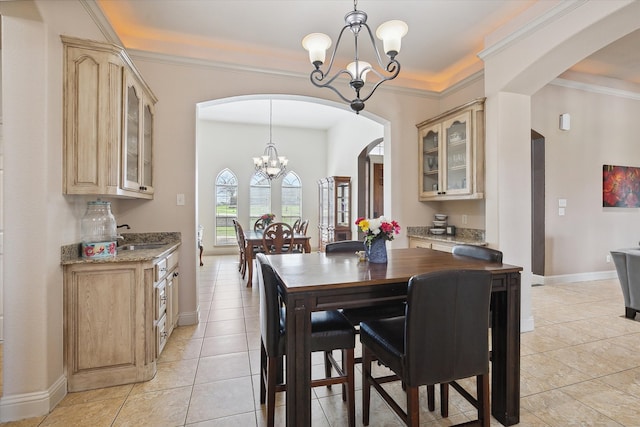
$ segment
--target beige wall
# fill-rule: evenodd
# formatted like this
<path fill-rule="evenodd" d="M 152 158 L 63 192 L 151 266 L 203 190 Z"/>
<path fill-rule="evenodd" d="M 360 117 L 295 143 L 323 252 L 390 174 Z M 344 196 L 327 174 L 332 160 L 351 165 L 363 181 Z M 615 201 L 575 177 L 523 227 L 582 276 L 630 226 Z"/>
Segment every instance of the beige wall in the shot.
<path fill-rule="evenodd" d="M 602 165 L 609 164 L 640 167 L 640 144 L 636 143 L 640 132 L 640 94 L 633 99 L 552 85 L 548 85 L 532 96 L 532 128 L 545 137 L 546 193 L 545 201 L 546 239 L 546 260 L 545 276 L 571 275 L 611 270 L 614 264 L 605 262 L 610 250 L 626 247 L 637 246 L 640 235 L 639 209 L 602 208 Z M 571 117 L 571 131 L 560 131 L 558 125 L 558 118 L 560 113 L 569 113 Z M 558 199 L 567 199 L 566 216 L 558 214 Z"/>
<path fill-rule="evenodd" d="M 6 247 L 3 270 L 5 313 L 4 395 L 0 401 L 0 417 L 5 420 L 48 413 L 66 391 L 62 358 L 62 270 L 59 264 L 59 247 L 79 240 L 79 222 L 86 199 L 61 196 L 62 120 L 62 49 L 59 34 L 99 40 L 105 39 L 79 2 L 71 1 L 2 2 L 3 113 L 5 144 L 4 216 Z M 196 154 L 195 109 L 198 102 L 233 96 L 266 93 L 291 94 L 333 99 L 332 93 L 311 86 L 307 76 L 296 77 L 212 67 L 201 63 L 175 63 L 163 58 L 133 53 L 135 63 L 159 99 L 156 109 L 156 193 L 154 201 L 118 201 L 113 208 L 118 221 L 131 223 L 136 231 L 182 231 L 180 313 L 193 317 L 198 309 L 196 282 Z M 528 141 L 532 115 L 528 95 L 536 92 L 572 63 L 552 64 L 550 70 L 540 73 L 538 50 L 519 47 L 501 50 L 485 71 L 489 98 L 487 114 L 487 177 L 486 222 L 490 242 L 505 252 L 505 260 L 524 266 L 523 285 L 523 320 L 531 316 L 529 285 L 528 215 L 519 216 L 523 206 L 528 207 Z M 383 129 L 389 162 L 385 171 L 385 199 L 389 204 L 388 217 L 398 220 L 402 226 L 423 225 L 439 207 L 417 202 L 416 123 L 460 103 L 483 95 L 482 85 L 472 83 L 445 95 L 443 101 L 429 94 L 400 92 L 381 88 L 369 102 L 363 115 L 373 114 L 391 124 Z M 554 28 L 531 29 L 544 33 L 544 37 L 527 39 L 548 50 L 566 41 L 570 53 L 595 15 L 606 16 L 607 10 L 593 10 L 595 4 L 604 9 L 630 2 L 585 2 L 588 13 L 569 11 Z M 596 26 L 585 35 L 593 51 L 593 35 L 624 33 L 624 25 L 630 26 L 628 13 L 609 17 L 625 24 L 616 28 Z M 496 92 L 518 88 L 529 77 L 533 83 L 524 95 Z M 175 206 L 177 193 L 186 194 L 186 206 Z M 407 246 L 405 234 L 391 243 L 396 247 Z M 552 52 L 551 58 L 558 62 L 558 52 Z M 554 37 L 554 32 L 572 37 Z M 598 258 L 602 258 L 602 249 L 596 249 Z M 531 61 L 521 60 L 529 54 Z"/>

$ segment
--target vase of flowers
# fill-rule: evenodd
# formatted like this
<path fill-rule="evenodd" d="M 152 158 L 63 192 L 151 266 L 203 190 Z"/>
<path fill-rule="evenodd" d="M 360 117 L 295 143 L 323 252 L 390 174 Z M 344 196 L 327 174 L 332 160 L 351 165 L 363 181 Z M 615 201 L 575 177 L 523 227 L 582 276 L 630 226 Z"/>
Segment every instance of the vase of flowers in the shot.
<path fill-rule="evenodd" d="M 262 221 L 265 227 L 265 228 L 274 221 L 275 217 L 275 214 L 271 213 L 264 213 L 260 218 Z"/>
<path fill-rule="evenodd" d="M 387 221 L 383 216 L 373 219 L 369 219 L 361 217 L 356 220 L 356 224 L 365 235 L 364 243 L 366 256 L 369 262 L 376 263 L 387 263 L 386 241 L 394 239 L 394 235 L 400 233 L 400 225 L 395 221 Z"/>

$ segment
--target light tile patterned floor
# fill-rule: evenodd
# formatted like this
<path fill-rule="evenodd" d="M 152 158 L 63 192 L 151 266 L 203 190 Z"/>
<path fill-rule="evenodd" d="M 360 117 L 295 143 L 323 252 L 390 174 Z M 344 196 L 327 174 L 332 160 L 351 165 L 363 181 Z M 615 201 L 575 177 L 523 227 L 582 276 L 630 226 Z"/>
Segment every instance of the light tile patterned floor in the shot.
<path fill-rule="evenodd" d="M 257 426 L 264 426 L 265 409 L 259 403 L 259 342 L 258 293 L 256 289 L 247 289 L 237 272 L 237 257 L 205 257 L 205 266 L 199 269 L 200 283 L 201 324 L 175 329 L 160 359 L 156 377 L 149 382 L 70 394 L 48 416 L 2 425 L 13 426 Z M 640 426 L 640 320 L 629 320 L 622 317 L 624 310 L 622 296 L 616 279 L 572 284 L 532 287 L 532 297 L 536 330 L 522 335 L 521 384 L 521 426 Z M 331 390 L 321 387 L 313 390 L 312 416 L 314 426 L 346 426 L 346 410 L 336 387 Z M 465 421 L 474 416 L 473 408 L 451 390 L 449 419 L 441 419 L 437 413 L 421 412 L 422 424 L 428 426 L 448 425 Z M 371 426 L 402 426 L 402 422 L 373 391 Z M 279 393 L 275 425 L 284 425 L 284 393 Z M 361 425 L 361 386 L 358 366 L 356 392 L 357 424 Z M 398 384 L 389 384 L 391 391 L 402 398 L 402 391 Z M 314 367 L 320 368 L 321 358 L 314 356 Z"/>

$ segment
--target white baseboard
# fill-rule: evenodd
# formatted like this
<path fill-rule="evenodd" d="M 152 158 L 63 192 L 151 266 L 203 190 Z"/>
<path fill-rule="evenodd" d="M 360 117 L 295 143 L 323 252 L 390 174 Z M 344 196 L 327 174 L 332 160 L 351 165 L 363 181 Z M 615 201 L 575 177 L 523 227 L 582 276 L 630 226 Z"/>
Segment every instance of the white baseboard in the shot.
<path fill-rule="evenodd" d="M 25 393 L 26 394 L 4 396 L 0 397 L 0 422 L 16 421 L 18 420 L 46 415 L 67 395 L 67 380 L 65 376 L 61 376 L 48 390 L 39 392 Z"/>
<path fill-rule="evenodd" d="M 615 279 L 617 278 L 617 274 L 615 270 L 608 271 L 594 272 L 570 274 L 564 275 L 548 276 L 532 275 L 532 284 L 553 285 L 558 284 L 579 282 L 600 280 Z"/>
<path fill-rule="evenodd" d="M 178 325 L 181 326 L 197 324 L 199 323 L 199 310 L 195 310 L 197 311 L 186 313 L 180 313 L 178 317 Z"/>
<path fill-rule="evenodd" d="M 521 321 L 521 333 L 525 332 L 529 332 L 534 330 L 534 318 L 535 317 L 531 316 L 530 317 L 526 319 L 522 318 Z"/>

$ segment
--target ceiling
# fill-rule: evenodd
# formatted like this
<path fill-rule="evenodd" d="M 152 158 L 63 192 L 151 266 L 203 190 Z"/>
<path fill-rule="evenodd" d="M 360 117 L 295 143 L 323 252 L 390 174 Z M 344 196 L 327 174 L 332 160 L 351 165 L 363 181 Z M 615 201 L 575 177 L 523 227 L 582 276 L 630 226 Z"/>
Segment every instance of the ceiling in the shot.
<path fill-rule="evenodd" d="M 261 69 L 268 71 L 304 75 L 312 70 L 307 53 L 301 46 L 301 39 L 310 32 L 322 32 L 332 37 L 332 51 L 346 14 L 353 9 L 353 2 L 348 0 L 95 0 L 125 48 Z M 402 68 L 400 76 L 386 85 L 440 92 L 482 70 L 483 65 L 477 54 L 485 48 L 485 37 L 539 2 L 535 0 L 360 0 L 357 8 L 367 13 L 372 32 L 384 21 L 397 18 L 408 23 L 409 30 L 402 42 L 402 49 L 397 58 Z M 606 77 L 640 85 L 640 31 L 636 31 L 577 64 L 571 69 L 584 74 Z M 328 113 L 331 108 L 324 106 L 325 112 L 312 111 L 307 114 L 297 107 L 284 114 L 276 114 L 292 103 L 288 102 L 274 108 L 274 124 L 306 126 L 310 116 L 315 127 L 329 127 L 340 117 Z M 229 121 L 245 121 L 246 117 L 260 117 L 257 121 L 268 122 L 268 102 L 264 100 L 257 104 L 238 105 L 230 110 L 214 103 L 208 113 L 210 117 L 223 117 Z M 352 36 L 345 34 L 339 53 L 344 63 L 352 61 Z M 549 8 L 558 1 L 544 0 Z M 246 114 L 249 108 L 257 108 L 254 114 Z M 288 117 L 289 123 L 280 122 Z M 236 116 L 232 110 L 242 112 Z M 342 114 L 354 114 L 346 110 Z"/>

